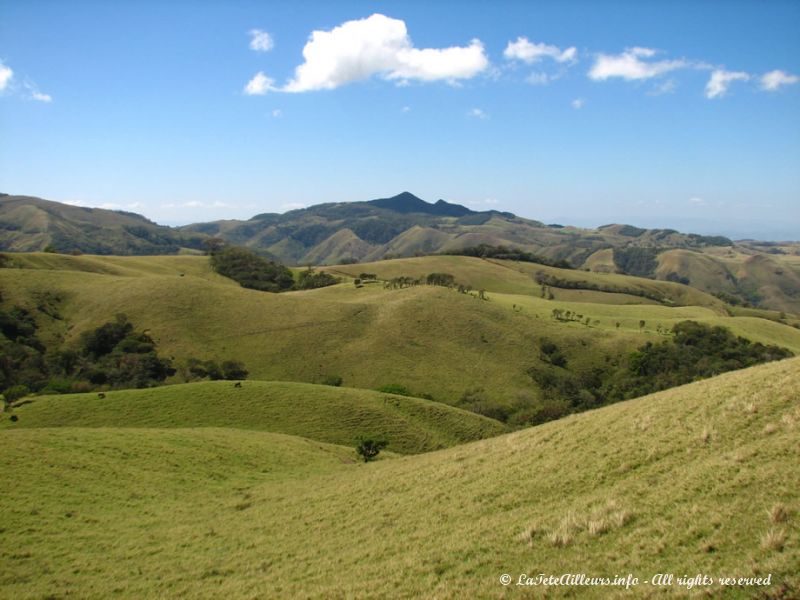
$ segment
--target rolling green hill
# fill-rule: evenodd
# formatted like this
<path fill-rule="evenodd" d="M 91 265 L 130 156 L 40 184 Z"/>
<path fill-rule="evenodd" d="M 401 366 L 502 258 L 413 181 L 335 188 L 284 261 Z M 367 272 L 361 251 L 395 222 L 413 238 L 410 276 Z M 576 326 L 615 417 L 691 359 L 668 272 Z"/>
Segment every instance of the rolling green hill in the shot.
<path fill-rule="evenodd" d="M 297 435 L 319 441 L 349 446 L 360 436 L 384 437 L 388 442 L 387 450 L 402 453 L 424 452 L 500 434 L 506 428 L 496 421 L 436 402 L 364 390 L 285 382 L 245 381 L 237 389 L 231 381 L 216 381 L 185 384 L 146 389 L 109 392 L 102 399 L 95 393 L 37 397 L 14 411 L 20 420 L 14 424 L 5 419 L 0 426 L 9 428 L 77 427 L 173 428 L 224 427 Z"/>
<path fill-rule="evenodd" d="M 438 401 L 474 409 L 482 405 L 510 410 L 541 404 L 541 386 L 529 373 L 533 367 L 553 370 L 540 359 L 542 340 L 554 340 L 576 374 L 612 367 L 644 342 L 664 340 L 662 332 L 681 320 L 696 319 L 711 325 L 723 325 L 752 340 L 780 345 L 800 353 L 800 329 L 752 315 L 729 316 L 721 301 L 686 286 L 618 275 L 554 269 L 533 264 L 483 260 L 465 257 L 424 257 L 334 268 L 339 272 L 358 274 L 363 266 L 385 277 L 450 271 L 458 281 L 487 289 L 488 301 L 445 288 L 425 285 L 401 289 L 384 289 L 382 282 L 357 287 L 351 282 L 314 290 L 274 294 L 248 290 L 210 271 L 207 257 L 78 257 L 31 254 L 12 257 L 18 268 L 0 268 L 0 286 L 4 307 L 19 305 L 30 309 L 39 323 L 43 342 L 49 347 L 74 346 L 83 333 L 125 312 L 137 330 L 146 330 L 157 343 L 160 355 L 173 358 L 179 371 L 173 382 L 183 382 L 184 365 L 189 358 L 244 361 L 252 379 L 320 383 L 330 376 L 341 377 L 345 387 L 375 389 L 392 383 L 404 386 L 417 396 L 428 394 Z M 549 287 L 554 299 L 543 298 L 534 277 L 540 270 L 565 278 L 577 278 L 617 292 Z M 551 315 L 555 309 L 581 314 L 581 322 L 555 320 Z M 690 306 L 664 305 L 635 294 L 643 291 Z"/>
<path fill-rule="evenodd" d="M 182 232 L 168 227 L 158 225 L 140 215 L 129 212 L 74 206 L 27 196 L 12 196 L 0 193 L 0 250 L 13 251 L 40 251 L 49 247 L 61 252 L 77 251 L 96 254 L 137 255 L 148 255 L 177 253 L 183 248 L 201 249 L 204 236 Z"/>
<path fill-rule="evenodd" d="M 702 291 L 745 305 L 800 314 L 800 246 L 794 242 L 732 241 L 723 237 L 681 233 L 670 229 L 648 229 L 616 224 L 590 229 L 548 224 L 497 211 L 478 212 L 441 200 L 430 204 L 405 191 L 397 196 L 364 202 L 325 203 L 281 214 L 264 213 L 247 220 L 224 220 L 172 228 L 157 225 L 134 213 L 71 206 L 24 196 L 0 196 L 0 250 L 35 251 L 50 248 L 63 253 L 80 252 L 99 254 L 161 254 L 198 251 L 210 236 L 220 237 L 230 243 L 244 246 L 290 265 L 329 265 L 454 252 L 482 244 L 518 248 L 551 262 L 565 260 L 580 269 L 686 283 Z"/>
<path fill-rule="evenodd" d="M 556 597 L 656 597 L 795 598 L 800 592 L 800 506 L 797 493 L 800 359 L 790 359 L 729 374 L 495 438 L 427 454 L 356 464 L 351 450 L 278 434 L 228 429 L 44 428 L 0 431 L 4 463 L 0 476 L 0 505 L 3 509 L 0 596 L 11 598 L 73 597 L 312 598 L 435 598 Z M 631 590 L 603 587 L 518 588 L 519 575 L 584 573 L 589 577 L 635 576 L 641 583 Z M 677 583 L 660 589 L 646 583 L 658 572 L 677 576 L 709 575 L 716 583 L 688 590 Z M 716 577 L 770 577 L 769 587 L 721 587 Z M 502 586 L 500 574 L 510 574 L 512 585 Z"/>

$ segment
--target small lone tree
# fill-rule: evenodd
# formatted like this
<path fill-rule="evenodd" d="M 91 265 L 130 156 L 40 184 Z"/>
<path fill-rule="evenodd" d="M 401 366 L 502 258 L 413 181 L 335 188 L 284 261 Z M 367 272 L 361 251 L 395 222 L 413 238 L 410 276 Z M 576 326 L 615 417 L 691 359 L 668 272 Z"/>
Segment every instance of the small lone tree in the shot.
<path fill-rule="evenodd" d="M 363 459 L 365 463 L 375 458 L 380 452 L 384 448 L 389 444 L 386 440 L 361 437 L 357 440 L 356 451 Z"/>

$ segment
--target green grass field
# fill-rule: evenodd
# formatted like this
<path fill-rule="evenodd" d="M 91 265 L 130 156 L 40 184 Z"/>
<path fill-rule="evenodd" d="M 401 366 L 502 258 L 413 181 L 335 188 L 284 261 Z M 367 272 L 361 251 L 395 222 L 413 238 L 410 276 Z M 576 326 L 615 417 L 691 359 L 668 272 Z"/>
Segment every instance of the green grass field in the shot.
<path fill-rule="evenodd" d="M 2 506 L 0 598 L 394 598 L 663 597 L 794 598 L 800 593 L 800 505 L 798 501 L 800 358 L 739 371 L 532 428 L 427 454 L 357 464 L 352 449 L 284 435 L 232 428 L 6 428 L 0 431 L 4 465 L 0 473 L 0 502 Z M 721 577 L 772 576 L 770 588 L 654 588 L 644 583 L 632 591 L 596 587 L 543 589 L 501 585 L 500 574 L 510 574 L 514 583 L 522 575 L 577 573 L 611 577 L 630 573 L 644 581 L 657 573 Z M 36 403 L 18 409 L 33 418 Z"/>
<path fill-rule="evenodd" d="M 245 429 L 296 435 L 319 441 L 349 446 L 360 436 L 383 437 L 389 442 L 387 450 L 400 453 L 425 452 L 504 433 L 505 427 L 496 421 L 436 402 L 370 391 L 300 383 L 245 381 L 239 389 L 230 380 L 167 386 L 147 389 L 107 392 L 104 399 L 93 393 L 34 397 L 26 404 L 14 410 L 19 419 L 15 424 L 4 418 L 0 428 L 85 427 L 163 428 L 195 428 L 208 427 Z"/>
<path fill-rule="evenodd" d="M 525 371 L 538 362 L 540 339 L 554 339 L 575 368 L 590 368 L 625 355 L 646 342 L 664 339 L 656 330 L 687 318 L 728 326 L 739 335 L 800 351 L 800 330 L 757 316 L 731 317 L 717 299 L 682 285 L 616 275 L 557 270 L 560 277 L 589 278 L 604 285 L 664 292 L 679 301 L 696 301 L 697 305 L 665 306 L 635 295 L 554 288 L 554 300 L 543 299 L 532 273 L 545 267 L 532 264 L 446 256 L 416 258 L 330 268 L 343 273 L 376 272 L 380 277 L 421 276 L 431 272 L 451 272 L 459 281 L 488 290 L 488 302 L 444 288 L 425 286 L 396 290 L 383 289 L 381 282 L 356 288 L 351 281 L 327 288 L 276 295 L 245 289 L 211 271 L 206 256 L 137 257 L 68 256 L 48 254 L 14 254 L 13 261 L 22 268 L 0 269 L 0 287 L 5 305 L 20 304 L 34 309 L 43 297 L 57 297 L 58 318 L 41 317 L 42 338 L 47 344 L 76 343 L 80 334 L 125 312 L 138 329 L 147 329 L 163 355 L 173 357 L 179 366 L 189 358 L 244 361 L 252 379 L 320 383 L 328 376 L 341 376 L 345 387 L 373 389 L 390 384 L 404 385 L 417 395 L 430 394 L 437 401 L 454 404 L 467 392 L 481 388 L 498 405 L 536 402 L 540 391 Z M 551 315 L 554 307 L 591 317 L 590 326 L 555 321 Z M 640 331 L 639 320 L 647 322 Z"/>

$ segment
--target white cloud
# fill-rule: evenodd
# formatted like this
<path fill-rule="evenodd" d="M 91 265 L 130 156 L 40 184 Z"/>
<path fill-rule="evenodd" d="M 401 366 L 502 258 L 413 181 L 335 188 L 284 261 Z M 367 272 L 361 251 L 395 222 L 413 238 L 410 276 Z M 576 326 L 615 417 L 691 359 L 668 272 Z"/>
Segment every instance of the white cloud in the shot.
<path fill-rule="evenodd" d="M 270 50 L 274 47 L 274 41 L 268 32 L 266 32 L 259 29 L 253 29 L 248 32 L 252 39 L 249 44 L 249 48 L 255 51 L 266 52 Z"/>
<path fill-rule="evenodd" d="M 48 103 L 52 101 L 52 97 L 48 94 L 46 94 L 36 91 L 32 91 L 31 94 L 32 98 L 35 100 Z"/>
<path fill-rule="evenodd" d="M 706 204 L 706 201 L 702 198 L 697 197 L 693 197 L 689 199 L 690 203 L 696 206 L 701 206 Z"/>
<path fill-rule="evenodd" d="M 781 86 L 794 84 L 800 82 L 800 77 L 786 73 L 780 70 L 773 70 L 763 75 L 760 79 L 762 89 L 768 91 L 777 91 Z"/>
<path fill-rule="evenodd" d="M 283 212 L 294 210 L 305 208 L 307 204 L 299 203 L 285 203 L 280 206 L 280 208 Z"/>
<path fill-rule="evenodd" d="M 560 77 L 557 75 L 550 75 L 544 72 L 534 72 L 527 76 L 525 80 L 528 83 L 535 85 L 546 85 Z"/>
<path fill-rule="evenodd" d="M 294 77 L 278 90 L 286 92 L 302 92 L 331 89 L 353 82 L 368 79 L 375 75 L 404 84 L 414 80 L 425 82 L 443 80 L 451 83 L 474 77 L 488 68 L 489 62 L 480 40 L 473 39 L 468 46 L 437 49 L 432 48 L 420 49 L 414 47 L 404 21 L 373 13 L 369 18 L 345 22 L 329 31 L 313 31 L 303 50 L 304 62 L 295 69 Z M 277 90 L 273 86 L 274 82 L 260 72 L 247 84 L 246 93 L 259 94 Z"/>
<path fill-rule="evenodd" d="M 585 105 L 585 100 L 581 98 L 576 98 L 578 99 L 575 99 L 570 103 L 573 109 L 579 110 L 580 109 Z"/>
<path fill-rule="evenodd" d="M 467 112 L 467 116 L 479 119 L 487 119 L 488 115 L 480 108 L 472 108 Z"/>
<path fill-rule="evenodd" d="M 412 110 L 410 106 L 403 106 L 401 110 L 401 112 L 405 113 L 409 113 Z"/>
<path fill-rule="evenodd" d="M 727 71 L 720 69 L 713 71 L 705 89 L 705 94 L 708 99 L 723 97 L 727 92 L 729 86 L 732 82 L 739 81 L 746 81 L 750 79 L 750 75 L 744 72 L 737 72 Z"/>
<path fill-rule="evenodd" d="M 634 80 L 647 79 L 658 76 L 671 71 L 689 66 L 685 60 L 678 60 L 646 61 L 642 59 L 655 57 L 656 51 L 650 48 L 634 47 L 626 49 L 623 53 L 616 55 L 599 54 L 588 74 L 589 78 L 596 81 L 602 81 L 614 77 L 618 77 L 628 80 Z"/>
<path fill-rule="evenodd" d="M 189 201 L 182 204 L 181 203 L 181 207 L 194 208 L 202 207 L 204 206 L 203 202 L 197 201 Z"/>
<path fill-rule="evenodd" d="M 677 89 L 677 83 L 675 79 L 669 79 L 655 85 L 649 93 L 650 95 L 655 96 L 669 94 L 674 93 Z"/>
<path fill-rule="evenodd" d="M 263 95 L 270 91 L 275 91 L 274 80 L 268 77 L 262 72 L 258 72 L 247 84 L 244 89 L 244 93 L 247 95 Z"/>
<path fill-rule="evenodd" d="M 227 203 L 219 201 L 215 201 L 211 206 L 217 208 L 225 207 L 229 207 L 230 205 Z"/>
<path fill-rule="evenodd" d="M 484 200 L 484 203 L 488 205 L 494 205 L 498 204 L 499 201 L 495 198 L 488 198 Z"/>
<path fill-rule="evenodd" d="M 13 76 L 13 70 L 9 67 L 5 65 L 1 60 L 0 63 L 0 91 L 4 91 L 8 85 Z"/>
<path fill-rule="evenodd" d="M 577 49 L 572 47 L 562 50 L 556 46 L 542 43 L 532 43 L 525 37 L 519 37 L 515 42 L 509 42 L 504 52 L 504 57 L 509 60 L 520 60 L 528 64 L 540 61 L 544 58 L 550 58 L 558 62 L 572 62 L 576 60 L 577 54 Z"/>
<path fill-rule="evenodd" d="M 271 116 L 274 118 L 279 118 L 283 116 L 283 113 L 281 109 L 273 109 L 271 112 Z"/>

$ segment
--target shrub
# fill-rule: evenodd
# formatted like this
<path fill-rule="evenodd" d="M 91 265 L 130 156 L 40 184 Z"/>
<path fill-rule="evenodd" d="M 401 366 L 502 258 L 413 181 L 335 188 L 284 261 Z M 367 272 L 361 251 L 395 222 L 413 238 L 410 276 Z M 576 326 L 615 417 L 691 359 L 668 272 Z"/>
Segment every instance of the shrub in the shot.
<path fill-rule="evenodd" d="M 330 386 L 337 387 L 341 386 L 343 382 L 342 376 L 331 375 L 327 375 L 322 380 L 322 385 L 326 385 Z"/>
<path fill-rule="evenodd" d="M 404 396 L 413 396 L 412 392 L 404 386 L 397 384 L 387 384 L 376 389 L 380 392 Z"/>
<path fill-rule="evenodd" d="M 357 454 L 362 457 L 365 463 L 375 458 L 380 452 L 384 448 L 388 445 L 387 441 L 382 439 L 366 438 L 362 437 L 357 441 L 356 450 Z"/>
<path fill-rule="evenodd" d="M 246 379 L 249 373 L 242 362 L 238 361 L 229 360 L 222 363 L 221 367 L 223 378 L 227 380 L 237 380 Z"/>
<path fill-rule="evenodd" d="M 339 279 L 326 272 L 316 272 L 310 267 L 305 271 L 304 271 L 299 274 L 298 281 L 295 287 L 300 290 L 321 288 L 339 283 Z"/>
<path fill-rule="evenodd" d="M 6 402 L 10 404 L 23 397 L 30 393 L 30 389 L 26 385 L 20 384 L 8 388 L 3 392 L 3 396 L 5 396 Z"/>

